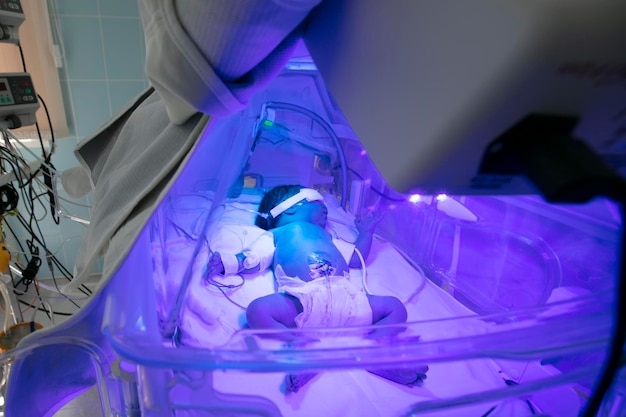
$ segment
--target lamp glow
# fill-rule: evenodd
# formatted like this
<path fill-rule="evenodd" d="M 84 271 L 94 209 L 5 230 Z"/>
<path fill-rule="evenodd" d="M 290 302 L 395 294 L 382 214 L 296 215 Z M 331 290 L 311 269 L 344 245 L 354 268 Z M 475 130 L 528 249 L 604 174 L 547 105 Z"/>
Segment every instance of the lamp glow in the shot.
<path fill-rule="evenodd" d="M 422 201 L 422 199 L 421 195 L 417 194 L 414 194 L 410 196 L 409 199 L 410 202 L 416 204 Z"/>

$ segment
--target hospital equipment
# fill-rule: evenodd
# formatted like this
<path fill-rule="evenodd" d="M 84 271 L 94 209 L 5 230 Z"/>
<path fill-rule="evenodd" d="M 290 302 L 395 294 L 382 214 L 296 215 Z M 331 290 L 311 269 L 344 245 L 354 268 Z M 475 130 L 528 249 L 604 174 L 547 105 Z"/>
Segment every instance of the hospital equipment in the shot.
<path fill-rule="evenodd" d="M 19 38 L 19 26 L 24 22 L 25 18 L 21 4 L 19 0 L 13 0 L 0 3 L 0 42 L 6 42 L 17 43 Z"/>
<path fill-rule="evenodd" d="M 363 145 L 342 112 L 350 113 L 332 98 L 313 61 L 298 55 L 278 77 L 248 96 L 246 86 L 229 86 L 242 96 L 223 95 L 214 118 L 194 112 L 206 85 L 221 91 L 213 77 L 192 78 L 191 98 L 178 107 L 181 97 L 172 94 L 170 81 L 151 73 L 155 87 L 138 97 L 77 150 L 94 179 L 96 211 L 77 269 L 88 271 L 100 254 L 105 253 L 102 288 L 87 307 L 67 322 L 35 333 L 13 351 L 7 410 L 28 415 L 48 414 L 89 387 L 97 384 L 104 412 L 116 415 L 197 415 L 503 415 L 577 416 L 591 395 L 615 323 L 611 308 L 614 304 L 622 222 L 616 203 L 600 198 L 580 206 L 550 205 L 535 196 L 457 196 L 437 192 L 404 194 L 392 189 L 372 161 L 376 154 Z M 268 331 L 251 331 L 241 323 L 241 311 L 252 299 L 273 290 L 272 274 L 206 281 L 200 278 L 209 253 L 217 248 L 235 253 L 260 232 L 252 224 L 258 201 L 268 186 L 299 182 L 324 194 L 332 225 L 331 233 L 349 242 L 354 236 L 353 214 L 379 208 L 387 212 L 365 270 L 352 272 L 369 292 L 399 295 L 411 315 L 403 337 L 389 345 L 363 339 L 364 328 L 314 329 L 318 343 L 287 348 Z M 424 363 L 431 366 L 424 386 L 408 389 L 362 371 L 372 367 L 385 368 Z M 170 19 L 177 15 L 165 13 L 150 21 L 160 37 L 176 36 L 182 72 L 197 52 Z M 294 371 L 315 371 L 321 374 L 295 396 L 286 396 L 279 390 L 283 374 Z M 623 412 L 624 375 L 619 373 L 601 408 L 604 414 Z M 373 110 L 370 120 L 392 130 L 395 117 L 376 118 Z M 172 12 L 173 3 L 154 1 Z M 65 291 L 82 283 L 80 275 Z M 445 164 L 451 171 L 464 170 L 454 164 Z M 389 102 L 371 102 L 377 110 Z M 165 32 L 157 23 L 174 25 Z M 358 200 L 358 207 L 348 207 L 348 202 Z M 71 356 L 73 368 L 63 368 Z M 30 382 L 32 390 L 20 390 Z"/>
<path fill-rule="evenodd" d="M 35 113 L 40 107 L 29 73 L 0 73 L 0 128 L 5 129 L 12 129 L 30 125 L 36 123 Z"/>

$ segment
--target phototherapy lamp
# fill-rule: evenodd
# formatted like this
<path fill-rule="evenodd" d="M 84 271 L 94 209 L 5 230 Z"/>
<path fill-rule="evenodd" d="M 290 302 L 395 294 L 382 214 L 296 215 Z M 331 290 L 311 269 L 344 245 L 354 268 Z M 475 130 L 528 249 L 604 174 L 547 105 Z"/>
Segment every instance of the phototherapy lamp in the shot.
<path fill-rule="evenodd" d="M 575 0 L 545 2 L 491 1 L 395 1 L 391 4 L 373 1 L 345 0 L 323 2 L 313 12 L 305 33 L 306 44 L 329 89 L 389 185 L 400 192 L 419 191 L 426 193 L 447 192 L 453 194 L 513 194 L 536 193 L 534 187 L 516 175 L 515 168 L 509 164 L 499 165 L 496 160 L 509 151 L 509 146 L 532 147 L 531 141 L 539 136 L 542 143 L 563 139 L 583 141 L 623 176 L 624 135 L 626 116 L 626 4 L 620 0 L 592 2 Z M 555 165 L 546 175 L 552 175 L 564 167 Z M 519 143 L 509 143 L 514 135 L 519 136 Z"/>
<path fill-rule="evenodd" d="M 626 2 L 609 0 L 593 2 L 574 0 L 544 2 L 528 1 L 400 1 L 388 2 L 346 0 L 322 2 L 311 14 L 304 40 L 327 86 L 388 184 L 400 193 L 490 195 L 540 193 L 550 202 L 584 202 L 601 195 L 623 204 L 625 200 L 626 148 Z M 586 416 L 594 415 L 614 374 L 621 365 L 625 333 L 624 271 L 616 279 L 616 322 L 612 348 L 594 396 L 588 401 Z"/>

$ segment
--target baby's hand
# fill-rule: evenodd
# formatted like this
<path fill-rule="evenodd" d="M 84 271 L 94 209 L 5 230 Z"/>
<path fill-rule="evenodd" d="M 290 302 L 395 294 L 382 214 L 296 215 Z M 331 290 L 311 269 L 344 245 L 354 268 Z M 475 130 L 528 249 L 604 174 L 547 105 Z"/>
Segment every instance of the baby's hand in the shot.
<path fill-rule="evenodd" d="M 214 252 L 209 259 L 205 271 L 203 278 L 206 280 L 213 276 L 218 275 L 223 275 L 225 270 L 224 271 L 224 266 L 219 252 Z"/>
<path fill-rule="evenodd" d="M 359 233 L 372 233 L 375 229 L 377 225 L 383 218 L 383 214 L 376 210 L 369 212 L 363 216 L 357 216 L 355 220 L 355 225 Z"/>

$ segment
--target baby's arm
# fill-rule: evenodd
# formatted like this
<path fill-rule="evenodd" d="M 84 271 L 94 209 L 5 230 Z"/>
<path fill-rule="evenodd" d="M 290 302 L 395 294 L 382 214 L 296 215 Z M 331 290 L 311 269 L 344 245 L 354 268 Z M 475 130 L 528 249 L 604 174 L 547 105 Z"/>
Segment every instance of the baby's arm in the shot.
<path fill-rule="evenodd" d="M 241 252 L 233 255 L 219 252 L 214 252 L 208 260 L 205 277 L 217 275 L 228 275 L 242 273 L 251 273 L 264 270 L 272 264 L 274 251 L 273 235 L 269 232 L 263 234 L 248 247 Z"/>
<path fill-rule="evenodd" d="M 377 225 L 382 219 L 382 214 L 371 212 L 363 217 L 357 217 L 355 224 L 358 231 L 358 235 L 355 244 L 356 249 L 360 252 L 364 260 L 368 259 L 372 243 L 374 231 Z M 352 268 L 356 268 L 361 267 L 361 261 L 358 255 L 355 251 L 350 260 L 349 265 Z"/>
<path fill-rule="evenodd" d="M 207 277 L 218 275 L 226 275 L 236 273 L 250 273 L 257 272 L 261 269 L 259 263 L 249 268 L 245 268 L 245 261 L 247 258 L 243 251 L 235 255 L 229 255 L 234 257 L 233 267 L 228 268 L 230 272 L 226 273 L 226 267 L 222 258 L 222 254 L 219 252 L 214 252 L 209 259 L 206 270 Z"/>

